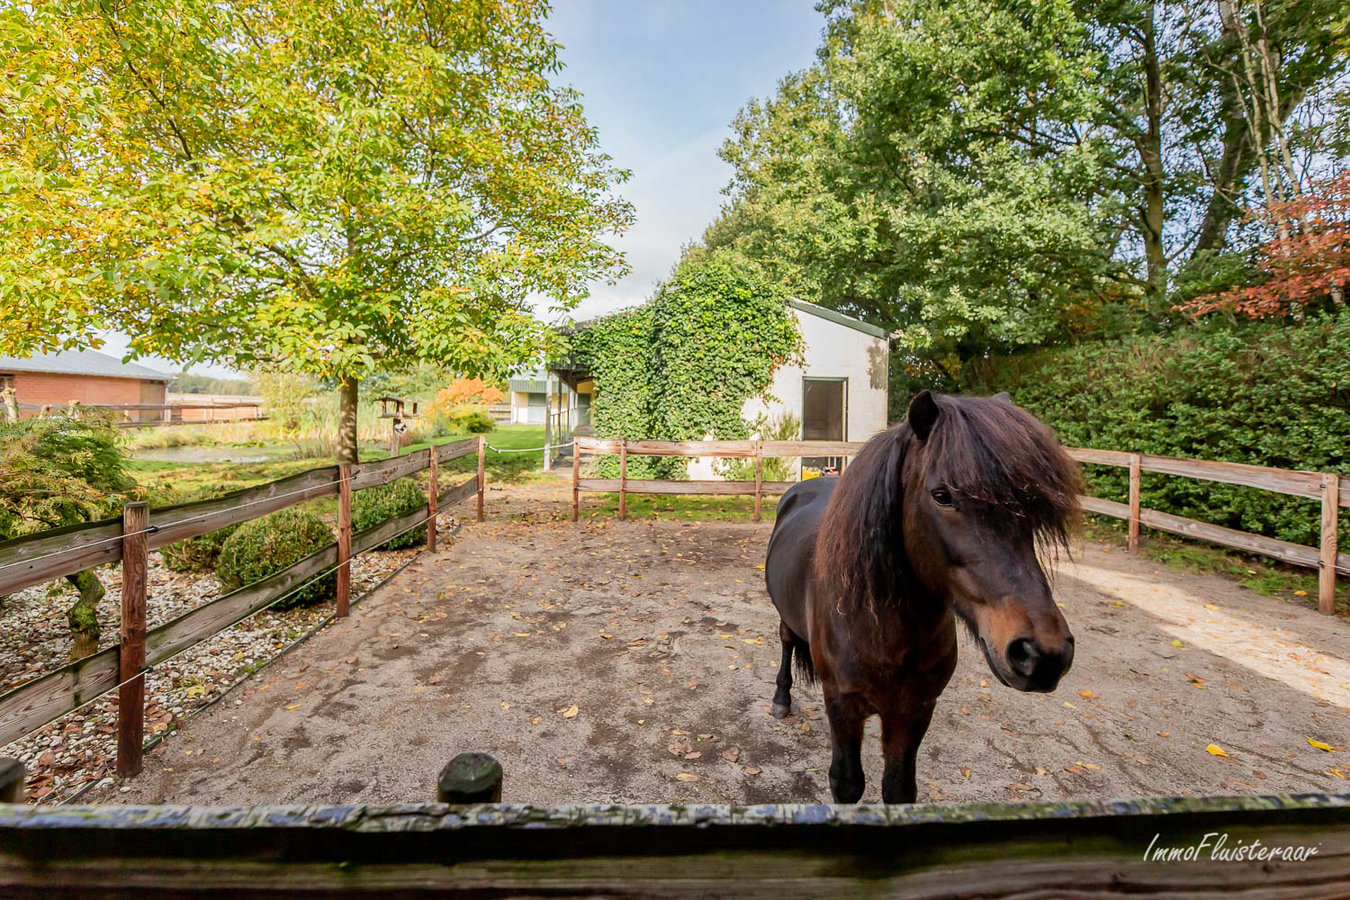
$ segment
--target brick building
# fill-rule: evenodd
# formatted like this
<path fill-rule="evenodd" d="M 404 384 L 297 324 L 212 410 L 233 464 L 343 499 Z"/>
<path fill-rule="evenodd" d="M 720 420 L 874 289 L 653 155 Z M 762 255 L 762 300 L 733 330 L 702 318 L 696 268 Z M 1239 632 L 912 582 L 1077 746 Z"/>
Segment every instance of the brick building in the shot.
<path fill-rule="evenodd" d="M 111 406 L 134 404 L 166 404 L 166 389 L 172 377 L 135 364 L 124 363 L 109 355 L 88 350 L 36 355 L 28 359 L 0 355 L 0 390 L 14 388 L 22 414 L 30 415 L 44 406 L 60 407 L 75 402 L 86 405 Z M 155 411 L 134 411 L 129 418 L 147 421 L 161 418 L 164 413 Z"/>

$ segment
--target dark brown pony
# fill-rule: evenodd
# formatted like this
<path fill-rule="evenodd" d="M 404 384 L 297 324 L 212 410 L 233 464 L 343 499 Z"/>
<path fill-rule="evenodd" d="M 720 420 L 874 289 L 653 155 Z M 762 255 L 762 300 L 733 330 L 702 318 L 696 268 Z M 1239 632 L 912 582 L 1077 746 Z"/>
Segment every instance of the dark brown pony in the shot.
<path fill-rule="evenodd" d="M 994 397 L 934 396 L 925 390 L 911 401 L 907 421 L 871 439 L 841 476 L 806 480 L 783 494 L 765 562 L 768 590 L 781 616 L 782 659 L 772 708 L 779 719 L 790 713 L 793 657 L 805 678 L 820 681 L 832 734 L 831 791 L 836 802 L 857 802 L 865 787 L 860 752 L 864 721 L 875 713 L 881 717 L 885 767 L 881 792 L 886 803 L 916 800 L 916 754 L 957 660 L 956 618 L 965 623 L 999 682 L 1022 691 L 1052 691 L 1073 662 L 1074 639 L 1052 596 L 1042 559 L 1066 548 L 1081 492 L 1080 472 L 1045 425 L 1001 395 Z"/>

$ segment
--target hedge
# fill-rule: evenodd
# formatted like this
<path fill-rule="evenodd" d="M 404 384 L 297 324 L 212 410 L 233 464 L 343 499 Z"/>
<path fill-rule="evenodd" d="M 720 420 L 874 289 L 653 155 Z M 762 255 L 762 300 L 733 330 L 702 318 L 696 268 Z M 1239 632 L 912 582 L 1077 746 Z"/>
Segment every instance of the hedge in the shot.
<path fill-rule="evenodd" d="M 967 364 L 962 374 L 963 389 L 980 393 L 1008 390 L 1014 401 L 1043 418 L 1067 445 L 1335 473 L 1350 479 L 1350 313 L 1313 318 L 1300 325 L 1213 322 L 1172 333 L 1048 350 Z M 1311 546 L 1319 543 L 1319 502 L 1237 486 L 1145 473 L 1141 493 L 1143 506 Z M 1129 486 L 1125 470 L 1094 466 L 1089 473 L 1092 494 L 1109 499 L 1124 500 Z M 1341 514 L 1340 546 L 1350 546 L 1350 516 Z"/>
<path fill-rule="evenodd" d="M 315 514 L 295 508 L 288 508 L 240 525 L 226 541 L 220 551 L 216 572 L 223 589 L 230 591 L 258 581 L 286 568 L 333 543 L 335 539 L 327 524 Z M 275 608 L 284 609 L 317 603 L 334 597 L 336 593 L 337 573 L 334 569 L 276 603 Z"/>
<path fill-rule="evenodd" d="M 387 520 L 413 511 L 427 509 L 428 504 L 427 495 L 413 478 L 406 477 L 388 484 L 375 486 L 358 491 L 354 494 L 352 526 L 354 532 L 359 532 L 382 523 Z M 424 545 L 427 537 L 427 527 L 422 525 L 394 537 L 374 549 L 389 550 Z"/>

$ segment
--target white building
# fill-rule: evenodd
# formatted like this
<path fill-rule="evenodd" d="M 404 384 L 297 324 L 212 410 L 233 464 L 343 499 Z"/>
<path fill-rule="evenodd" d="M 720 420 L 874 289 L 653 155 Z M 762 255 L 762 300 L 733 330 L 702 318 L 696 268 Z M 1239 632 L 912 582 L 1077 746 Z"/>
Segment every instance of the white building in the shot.
<path fill-rule="evenodd" d="M 781 439 L 864 441 L 887 427 L 889 348 L 885 330 L 812 303 L 793 299 L 790 304 L 804 342 L 803 365 L 784 366 L 775 372 L 767 397 L 747 400 L 743 413 L 748 422 L 766 419 L 771 432 L 789 417 L 797 423 L 794 434 Z M 586 373 L 554 367 L 511 381 L 512 422 L 547 423 L 550 443 L 556 445 L 571 439 L 572 433 L 591 434 L 590 405 L 595 385 Z M 712 459 L 692 459 L 688 470 L 690 479 L 717 479 Z M 803 464 L 826 470 L 838 464 L 836 460 L 808 459 Z"/>

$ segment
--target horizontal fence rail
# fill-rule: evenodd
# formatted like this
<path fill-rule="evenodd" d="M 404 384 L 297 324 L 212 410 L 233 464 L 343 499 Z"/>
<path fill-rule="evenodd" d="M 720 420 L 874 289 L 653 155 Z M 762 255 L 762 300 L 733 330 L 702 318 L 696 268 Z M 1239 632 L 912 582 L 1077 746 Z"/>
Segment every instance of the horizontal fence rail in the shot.
<path fill-rule="evenodd" d="M 480 519 L 485 481 L 482 463 L 486 443 L 480 438 L 472 438 L 370 463 L 322 467 L 213 499 L 149 510 L 149 527 L 139 533 L 147 550 L 237 524 L 320 497 L 338 495 L 384 484 L 451 460 L 477 454 L 480 463 L 476 473 L 442 491 L 432 482 L 436 503 L 392 518 L 359 532 L 350 533 L 350 517 L 339 516 L 339 540 L 269 577 L 221 596 L 143 633 L 144 666 L 153 667 L 268 607 L 313 578 L 349 564 L 350 558 L 383 544 L 391 538 L 435 519 L 432 510 L 442 510 L 477 495 Z M 0 694 L 0 747 L 109 692 L 125 680 L 120 674 L 124 643 L 120 642 Z M 122 559 L 124 540 L 123 522 L 119 519 L 84 524 L 0 542 L 0 595 Z M 344 529 L 348 532 L 347 553 L 342 552 Z M 338 601 L 340 612 L 346 609 L 340 587 Z M 144 735 L 132 735 L 138 745 Z M 429 529 L 428 545 L 435 541 Z"/>
<path fill-rule="evenodd" d="M 751 495 L 755 497 L 753 521 L 760 522 L 763 496 L 782 494 L 796 482 L 766 482 L 762 479 L 764 458 L 829 457 L 847 458 L 855 455 L 866 445 L 860 442 L 823 441 L 674 441 L 601 439 L 580 437 L 575 439 L 572 478 L 572 521 L 578 521 L 581 491 L 619 493 L 619 518 L 626 519 L 628 493 L 662 494 Z M 627 474 L 627 458 L 632 455 L 656 457 L 705 457 L 755 460 L 755 481 L 628 479 Z M 580 459 L 582 454 L 617 455 L 620 461 L 620 478 L 580 478 Z"/>
<path fill-rule="evenodd" d="M 0 893 L 27 897 L 200 896 L 370 897 L 573 896 L 642 897 L 990 897 L 1073 896 L 1302 898 L 1343 896 L 1350 862 L 1350 794 L 1227 796 L 1005 803 L 918 804 L 590 805 L 551 807 L 513 803 L 407 803 L 397 806 L 103 806 L 60 808 L 0 807 Z M 1215 853 L 1220 832 L 1229 854 Z"/>
<path fill-rule="evenodd" d="M 1123 503 L 1092 497 L 1080 497 L 1084 510 L 1129 522 L 1129 547 L 1136 552 L 1140 526 L 1144 526 L 1319 570 L 1319 611 L 1328 614 L 1334 613 L 1336 573 L 1350 575 L 1350 554 L 1337 552 L 1338 508 L 1350 507 L 1350 478 L 1341 479 L 1337 474 L 1291 470 L 1228 462 L 1188 459 L 1087 448 L 1064 448 L 1079 463 L 1130 469 L 1130 501 Z M 755 495 L 754 521 L 760 521 L 762 495 L 784 493 L 794 482 L 762 482 L 762 458 L 813 456 L 852 457 L 865 445 L 859 442 L 802 441 L 671 441 L 576 438 L 572 478 L 572 521 L 579 519 L 580 491 L 619 493 L 619 518 L 625 518 L 628 493 L 669 494 Z M 1147 472 L 1236 485 L 1322 501 L 1320 546 L 1313 547 L 1244 532 L 1140 506 L 1141 474 Z M 701 481 L 627 479 L 627 456 L 742 458 L 756 460 L 756 481 Z M 618 455 L 620 462 L 620 478 L 581 478 L 580 455 Z"/>

